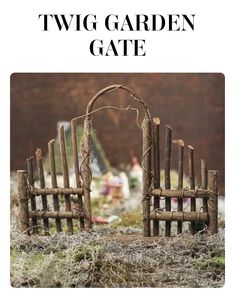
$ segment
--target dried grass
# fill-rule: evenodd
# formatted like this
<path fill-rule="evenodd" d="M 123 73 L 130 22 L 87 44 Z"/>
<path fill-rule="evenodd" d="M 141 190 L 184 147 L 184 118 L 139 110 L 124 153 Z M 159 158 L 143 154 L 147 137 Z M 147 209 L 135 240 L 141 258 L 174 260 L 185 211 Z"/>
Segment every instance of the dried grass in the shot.
<path fill-rule="evenodd" d="M 187 234 L 171 238 L 142 238 L 140 229 L 129 227 L 114 229 L 107 227 L 98 227 L 88 233 L 84 232 L 75 235 L 55 234 L 49 236 L 34 236 L 30 237 L 23 235 L 16 230 L 11 231 L 11 283 L 13 287 L 222 287 L 224 283 L 224 230 L 220 229 L 218 235 L 210 236 L 198 234 L 194 236 Z"/>

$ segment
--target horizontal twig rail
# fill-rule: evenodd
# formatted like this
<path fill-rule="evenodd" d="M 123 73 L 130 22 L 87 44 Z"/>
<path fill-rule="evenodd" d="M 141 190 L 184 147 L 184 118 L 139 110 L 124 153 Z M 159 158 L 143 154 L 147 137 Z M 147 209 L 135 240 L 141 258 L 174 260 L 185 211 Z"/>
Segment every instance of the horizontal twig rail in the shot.
<path fill-rule="evenodd" d="M 30 211 L 29 213 L 29 217 L 32 218 L 61 218 L 59 219 L 69 218 L 78 219 L 76 218 L 84 217 L 85 219 L 84 212 L 78 211 L 62 211 L 64 212 L 56 211 L 47 211 L 39 210 L 37 211 Z"/>
<path fill-rule="evenodd" d="M 152 189 L 151 191 L 151 195 L 156 196 L 160 196 L 172 198 L 209 198 L 209 194 L 207 190 L 198 189 L 194 190 L 182 189 L 175 190 L 171 189 Z"/>
<path fill-rule="evenodd" d="M 150 219 L 155 220 L 175 221 L 198 221 L 207 222 L 208 220 L 208 213 L 204 212 L 177 212 L 173 211 L 169 212 L 165 212 L 157 211 L 158 210 L 150 212 Z"/>
<path fill-rule="evenodd" d="M 30 195 L 36 196 L 43 195 L 70 195 L 68 194 L 77 195 L 82 195 L 83 193 L 83 189 L 81 188 L 45 188 L 41 189 L 33 187 L 30 187 L 29 190 Z"/>

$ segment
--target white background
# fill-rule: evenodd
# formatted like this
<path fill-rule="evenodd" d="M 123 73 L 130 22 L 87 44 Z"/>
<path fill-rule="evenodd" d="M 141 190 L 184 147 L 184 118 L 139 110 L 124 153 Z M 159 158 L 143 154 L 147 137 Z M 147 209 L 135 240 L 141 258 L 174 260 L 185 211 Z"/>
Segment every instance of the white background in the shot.
<path fill-rule="evenodd" d="M 170 72 L 221 72 L 225 74 L 226 94 L 226 281 L 224 289 L 197 290 L 193 288 L 190 292 L 220 293 L 231 290 L 235 285 L 235 273 L 234 236 L 235 232 L 234 211 L 235 206 L 234 201 L 235 197 L 232 191 L 235 173 L 233 172 L 234 156 L 234 118 L 235 114 L 234 109 L 235 88 L 234 61 L 235 49 L 232 42 L 234 38 L 234 21 L 232 1 L 203 0 L 191 1 L 164 0 L 158 1 L 130 1 L 124 0 L 69 1 L 50 0 L 30 1 L 23 0 L 13 1 L 7 1 L 1 1 L 0 13 L 0 48 L 1 52 L 0 77 L 1 96 L 0 119 L 1 176 L 0 180 L 0 215 L 1 219 L 0 234 L 0 285 L 1 291 L 13 293 L 30 294 L 33 290 L 27 289 L 14 289 L 10 287 L 9 278 L 9 208 L 8 204 L 9 196 L 10 123 L 10 75 L 14 72 Z M 105 16 L 112 13 L 121 15 L 138 13 L 149 14 L 165 14 L 176 13 L 195 14 L 195 32 L 109 32 L 104 29 L 103 23 Z M 51 13 L 96 14 L 99 22 L 97 32 L 88 32 L 84 31 L 78 32 L 73 31 L 65 32 L 42 32 L 42 23 L 38 19 L 38 14 Z M 89 52 L 89 42 L 96 38 L 106 40 L 123 38 L 138 39 L 145 39 L 147 55 L 143 57 L 94 57 Z M 62 292 L 66 290 L 43 290 L 37 289 L 32 292 L 39 294 L 43 292 Z M 143 290 L 139 289 L 133 292 L 148 292 L 152 294 L 159 291 L 154 289 Z M 176 294 L 185 294 L 189 290 L 183 289 L 175 289 Z M 96 292 L 121 292 L 117 290 L 92 290 Z M 80 292 L 85 290 L 74 290 L 70 289 L 69 292 Z M 170 291 L 166 289 L 161 289 L 162 294 Z M 11 148 L 17 149 L 17 145 Z"/>

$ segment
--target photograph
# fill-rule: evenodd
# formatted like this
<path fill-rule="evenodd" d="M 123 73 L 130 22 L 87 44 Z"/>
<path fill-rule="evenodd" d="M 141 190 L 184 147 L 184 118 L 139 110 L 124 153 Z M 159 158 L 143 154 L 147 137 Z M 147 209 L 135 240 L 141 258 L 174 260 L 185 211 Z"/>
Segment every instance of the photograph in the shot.
<path fill-rule="evenodd" d="M 9 77 L 10 88 L 10 285 L 14 288 L 222 288 L 225 283 L 225 87 L 226 75 L 218 72 L 37 72 L 13 72 Z"/>

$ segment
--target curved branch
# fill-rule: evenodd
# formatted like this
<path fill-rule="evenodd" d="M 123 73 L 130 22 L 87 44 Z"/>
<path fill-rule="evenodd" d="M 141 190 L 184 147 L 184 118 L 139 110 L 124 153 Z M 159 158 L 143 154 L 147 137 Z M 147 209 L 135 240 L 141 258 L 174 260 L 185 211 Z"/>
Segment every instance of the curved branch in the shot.
<path fill-rule="evenodd" d="M 104 88 L 95 94 L 89 102 L 87 106 L 86 113 L 88 116 L 92 111 L 93 107 L 98 98 L 104 95 L 115 91 L 119 89 L 125 90 L 125 91 L 129 93 L 133 99 L 137 101 L 143 106 L 145 113 L 146 117 L 151 120 L 151 116 L 148 107 L 145 102 L 141 97 L 137 95 L 125 85 L 111 85 L 109 86 Z"/>

